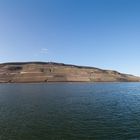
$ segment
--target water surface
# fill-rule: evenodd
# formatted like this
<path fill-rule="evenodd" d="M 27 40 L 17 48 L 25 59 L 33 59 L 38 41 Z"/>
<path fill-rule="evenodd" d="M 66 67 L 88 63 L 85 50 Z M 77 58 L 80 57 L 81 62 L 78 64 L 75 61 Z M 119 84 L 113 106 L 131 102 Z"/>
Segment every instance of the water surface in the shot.
<path fill-rule="evenodd" d="M 52 83 L 50 84 L 1 84 L 0 87 L 0 140 L 95 140 L 140 140 L 140 83 Z"/>

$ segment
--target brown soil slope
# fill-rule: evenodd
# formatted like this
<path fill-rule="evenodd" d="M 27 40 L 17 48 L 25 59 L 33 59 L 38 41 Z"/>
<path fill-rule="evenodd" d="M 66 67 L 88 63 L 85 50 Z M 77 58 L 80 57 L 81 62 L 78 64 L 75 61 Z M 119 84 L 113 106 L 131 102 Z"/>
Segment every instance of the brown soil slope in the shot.
<path fill-rule="evenodd" d="M 130 75 L 120 73 L 116 71 L 106 70 L 104 70 L 92 67 L 85 67 L 81 66 L 69 65 L 59 63 L 55 63 L 49 62 L 50 63 L 40 62 L 30 62 L 26 63 L 8 63 L 0 64 L 0 81 L 1 83 L 10 82 L 35 82 L 121 82 L 125 81 L 130 82 L 135 82 L 140 81 L 140 77 L 138 77 Z"/>

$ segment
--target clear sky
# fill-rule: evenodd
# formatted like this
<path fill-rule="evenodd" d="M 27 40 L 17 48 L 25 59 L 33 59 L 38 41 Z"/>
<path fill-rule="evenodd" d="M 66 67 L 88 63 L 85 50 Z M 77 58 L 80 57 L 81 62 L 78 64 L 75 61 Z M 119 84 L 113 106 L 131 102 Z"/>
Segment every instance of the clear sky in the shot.
<path fill-rule="evenodd" d="M 140 0 L 0 0 L 0 63 L 7 62 L 16 61 L 52 61 L 72 64 L 92 66 L 107 69 L 113 69 L 121 72 L 133 74 L 140 76 Z"/>

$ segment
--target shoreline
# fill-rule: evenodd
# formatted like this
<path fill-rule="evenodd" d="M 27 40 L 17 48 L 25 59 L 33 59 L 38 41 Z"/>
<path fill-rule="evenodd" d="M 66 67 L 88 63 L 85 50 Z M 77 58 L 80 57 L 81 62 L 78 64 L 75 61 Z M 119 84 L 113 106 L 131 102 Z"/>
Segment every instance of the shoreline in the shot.
<path fill-rule="evenodd" d="M 56 82 L 58 81 L 55 81 L 51 82 L 0 82 L 0 86 L 2 84 L 51 84 L 56 83 L 54 84 L 68 83 L 69 84 L 70 83 L 74 84 L 75 83 L 92 83 L 90 84 L 99 83 L 140 83 L 140 81 L 98 81 L 94 82 L 88 81 L 90 82 L 84 81 L 73 81 L 75 82 L 71 81 L 62 81 Z"/>

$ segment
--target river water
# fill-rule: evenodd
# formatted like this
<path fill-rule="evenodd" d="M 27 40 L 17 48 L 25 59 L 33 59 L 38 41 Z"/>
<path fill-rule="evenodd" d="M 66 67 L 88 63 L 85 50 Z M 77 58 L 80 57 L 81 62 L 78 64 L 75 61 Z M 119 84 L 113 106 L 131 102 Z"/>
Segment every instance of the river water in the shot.
<path fill-rule="evenodd" d="M 47 84 L 0 84 L 0 140 L 140 140 L 140 83 L 49 83 Z"/>

